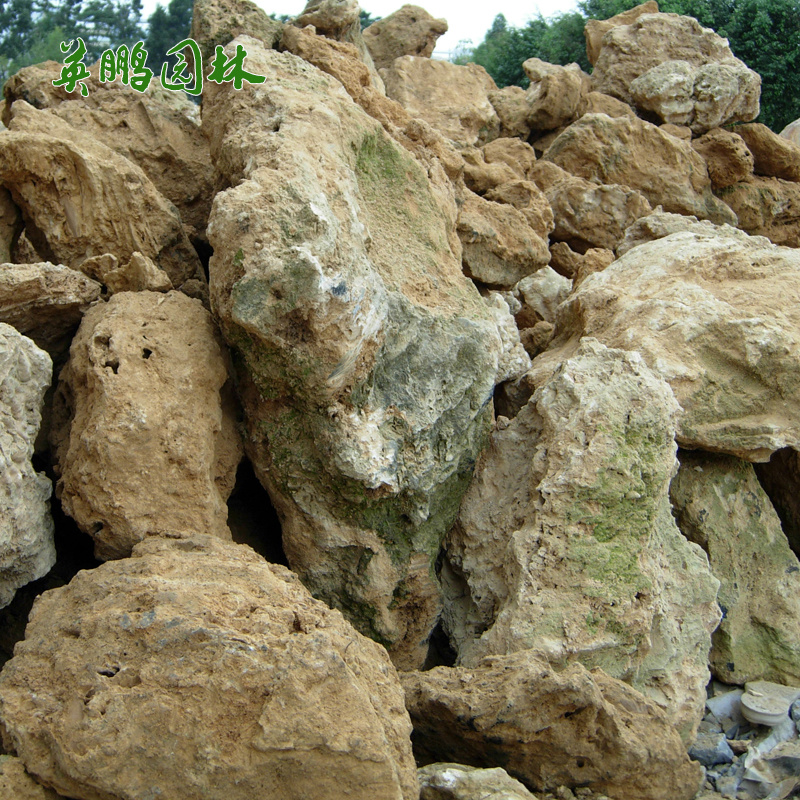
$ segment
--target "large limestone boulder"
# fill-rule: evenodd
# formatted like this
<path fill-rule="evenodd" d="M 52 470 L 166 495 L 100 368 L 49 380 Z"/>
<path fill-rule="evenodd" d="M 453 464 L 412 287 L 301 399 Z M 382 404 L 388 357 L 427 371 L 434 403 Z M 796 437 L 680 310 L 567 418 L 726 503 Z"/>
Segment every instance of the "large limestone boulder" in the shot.
<path fill-rule="evenodd" d="M 587 48 L 587 56 L 590 64 L 594 65 L 601 51 L 603 38 L 608 31 L 615 27 L 630 24 L 644 14 L 658 13 L 659 9 L 657 0 L 647 0 L 649 1 L 605 20 L 597 20 L 593 19 L 587 20 L 584 30 Z"/>
<path fill-rule="evenodd" d="M 55 563 L 55 551 L 49 501 L 52 489 L 51 483 L 43 473 L 36 473 L 31 463 L 36 436 L 40 425 L 43 397 L 52 377 L 52 363 L 50 357 L 29 339 L 7 324 L 0 322 L 0 608 L 9 604 L 18 588 L 45 575 Z"/>
<path fill-rule="evenodd" d="M 800 247 L 800 183 L 773 178 L 752 176 L 747 179 L 719 191 L 719 197 L 736 213 L 739 227 L 751 235 L 766 237 L 775 244 L 796 248 Z"/>
<path fill-rule="evenodd" d="M 0 794 L 9 800 L 59 800 L 61 796 L 38 783 L 26 772 L 22 763 L 18 758 L 0 754 Z"/>
<path fill-rule="evenodd" d="M 227 339 L 237 352 L 250 458 L 280 513 L 288 561 L 315 595 L 342 609 L 359 630 L 386 644 L 399 665 L 421 665 L 441 604 L 432 566 L 483 444 L 491 411 L 490 399 L 507 351 L 495 315 L 462 272 L 454 190 L 434 158 L 429 172 L 350 99 L 338 81 L 290 54 L 269 51 L 247 38 L 250 67 L 268 80 L 259 88 L 206 85 L 204 119 L 216 164 L 232 187 L 216 196 L 208 233 L 215 252 L 210 263 L 211 301 Z"/>
<path fill-rule="evenodd" d="M 11 325 L 34 341 L 38 346 L 47 351 L 54 360 L 59 360 L 66 355 L 73 335 L 83 315 L 92 303 L 99 299 L 102 287 L 95 281 L 78 271 L 62 265 L 40 264 L 0 264 L 0 321 Z"/>
<path fill-rule="evenodd" d="M 682 537 L 670 513 L 668 487 L 675 468 L 674 424 L 679 408 L 667 384 L 651 372 L 637 353 L 608 349 L 595 340 L 584 338 L 573 357 L 563 362 L 514 419 L 495 431 L 462 504 L 458 522 L 446 545 L 447 558 L 458 580 L 448 587 L 445 621 L 461 663 L 473 667 L 482 656 L 528 650 L 556 665 L 577 661 L 627 681 L 667 710 L 671 721 L 688 737 L 703 717 L 711 632 L 720 620 L 715 598 L 719 582 L 710 574 L 705 554 Z M 465 587 L 471 602 L 463 602 Z"/>
<path fill-rule="evenodd" d="M 447 137 L 462 145 L 480 145 L 498 137 L 500 133 L 500 121 L 489 98 L 489 93 L 497 90 L 495 83 L 483 67 L 475 64 L 459 65 L 448 62 L 413 56 L 402 56 L 380 72 L 385 84 L 387 96 L 401 104 L 412 116 L 423 119 Z"/>
<path fill-rule="evenodd" d="M 167 272 L 174 285 L 179 288 L 187 279 L 203 276 L 200 261 L 185 232 L 176 209 L 156 188 L 140 167 L 46 109 L 37 111 L 28 105 L 28 113 L 17 116 L 26 101 L 17 99 L 9 130 L 0 137 L 0 180 L 9 190 L 26 221 L 28 234 L 37 234 L 32 243 L 47 259 L 77 269 L 88 258 L 111 252 L 124 263 L 137 251 L 152 259 Z"/>
<path fill-rule="evenodd" d="M 61 373 L 53 429 L 58 493 L 65 511 L 93 538 L 98 559 L 123 558 L 137 542 L 150 535 L 185 536 L 198 532 L 229 538 L 226 500 L 231 493 L 241 452 L 223 348 L 211 316 L 199 302 L 180 293 L 124 292 L 88 310 L 73 341 L 69 362 Z"/>
<path fill-rule="evenodd" d="M 393 13 L 373 23 L 363 31 L 364 40 L 378 70 L 391 66 L 396 58 L 407 55 L 422 57 L 430 57 L 440 36 L 448 31 L 447 20 L 434 18 L 420 6 L 406 4 Z"/>
<path fill-rule="evenodd" d="M 726 683 L 740 684 L 759 679 L 794 685 L 800 684 L 800 565 L 781 528 L 781 522 L 757 479 L 752 465 L 729 456 L 716 456 L 695 451 L 681 454 L 681 467 L 671 486 L 672 503 L 678 524 L 684 534 L 708 553 L 711 570 L 720 581 L 719 602 L 724 614 L 721 624 L 713 636 L 710 663 L 715 676 Z"/>
<path fill-rule="evenodd" d="M 419 793 L 409 738 L 411 728 L 398 678 L 383 648 L 359 635 L 339 614 L 312 598 L 289 569 L 268 563 L 248 548 L 199 535 L 190 540 L 151 539 L 137 546 L 131 557 L 78 573 L 68 586 L 43 593 L 34 606 L 25 636 L 0 676 L 0 724 L 4 747 L 14 750 L 32 775 L 68 797 L 122 799 L 160 796 L 190 800 L 251 800 L 256 797 L 415 800 Z"/>
<path fill-rule="evenodd" d="M 800 387 L 800 375 L 795 354 L 800 343 L 800 321 L 797 303 L 786 301 L 800 294 L 800 253 L 728 227 L 717 227 L 673 215 L 662 231 L 651 225 L 650 242 L 642 227 L 639 242 L 602 272 L 591 276 L 560 306 L 557 326 L 559 334 L 551 353 L 545 354 L 533 365 L 539 380 L 552 372 L 583 336 L 594 336 L 608 346 L 639 351 L 652 370 L 669 382 L 683 410 L 677 425 L 678 441 L 682 446 L 724 452 L 752 461 L 765 461 L 779 448 L 800 445 L 800 408 L 794 400 Z M 641 223 L 660 217 L 656 213 Z"/>
<path fill-rule="evenodd" d="M 704 159 L 693 150 L 690 143 L 679 139 L 643 120 L 629 117 L 609 117 L 604 114 L 587 114 L 570 126 L 551 144 L 542 160 L 552 162 L 574 175 L 604 184 L 620 184 L 640 192 L 653 206 L 662 205 L 665 211 L 691 215 L 721 223 L 737 224 L 735 216 L 727 206 L 712 194 L 711 183 Z"/>
<path fill-rule="evenodd" d="M 754 158 L 741 136 L 729 130 L 717 128 L 692 141 L 693 148 L 704 158 L 714 190 L 724 189 L 749 178 L 754 172 Z"/>
<path fill-rule="evenodd" d="M 562 66 L 551 64 L 536 58 L 530 58 L 523 63 L 523 69 L 530 82 L 526 95 L 528 105 L 527 124 L 531 129 L 539 131 L 555 130 L 581 115 L 586 105 L 585 95 L 588 91 L 588 84 L 584 82 L 585 75 L 577 64 Z"/>
<path fill-rule="evenodd" d="M 702 781 L 702 768 L 689 759 L 668 717 L 653 703 L 632 688 L 598 670 L 589 671 L 575 663 L 559 673 L 527 652 L 486 659 L 471 669 L 439 667 L 426 672 L 410 672 L 401 675 L 414 730 L 415 751 L 423 762 L 448 761 L 485 766 L 502 766 L 533 790 L 554 790 L 561 785 L 586 787 L 620 800 L 691 800 Z"/>

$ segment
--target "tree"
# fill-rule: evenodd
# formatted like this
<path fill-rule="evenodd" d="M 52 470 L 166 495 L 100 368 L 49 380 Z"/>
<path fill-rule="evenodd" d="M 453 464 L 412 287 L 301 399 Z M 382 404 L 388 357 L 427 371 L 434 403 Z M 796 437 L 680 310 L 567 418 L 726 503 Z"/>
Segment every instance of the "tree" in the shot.
<path fill-rule="evenodd" d="M 162 64 L 167 62 L 174 66 L 177 61 L 177 56 L 165 56 L 168 50 L 188 37 L 190 32 L 193 8 L 193 0 L 171 0 L 166 9 L 158 3 L 148 20 L 148 33 L 145 42 L 145 48 L 148 53 L 148 65 L 156 75 L 160 75 Z"/>

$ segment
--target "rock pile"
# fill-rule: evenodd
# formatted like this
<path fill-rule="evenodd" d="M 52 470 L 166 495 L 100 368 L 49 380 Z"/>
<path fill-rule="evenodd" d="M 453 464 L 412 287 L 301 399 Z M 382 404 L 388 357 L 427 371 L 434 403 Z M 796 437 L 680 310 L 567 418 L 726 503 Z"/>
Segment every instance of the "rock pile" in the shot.
<path fill-rule="evenodd" d="M 144 95 L 90 73 L 87 97 L 52 86 L 62 67 L 54 61 L 23 69 L 6 84 L 0 132 L 0 646 L 13 652 L 0 674 L 0 794 L 28 798 L 291 798 L 647 800 L 785 797 L 796 790 L 800 681 L 800 371 L 800 144 L 791 125 L 780 136 L 757 122 L 760 81 L 713 31 L 649 3 L 585 29 L 592 74 L 530 58 L 523 66 L 531 85 L 499 89 L 485 70 L 430 58 L 446 23 L 411 5 L 361 31 L 356 0 L 312 0 L 297 20 L 280 24 L 247 0 L 197 0 L 191 28 L 205 62 L 216 47 L 247 50 L 246 68 L 263 83 L 205 83 L 200 107 L 154 81 Z M 266 530 L 277 512 L 285 567 L 262 557 L 279 549 Z"/>

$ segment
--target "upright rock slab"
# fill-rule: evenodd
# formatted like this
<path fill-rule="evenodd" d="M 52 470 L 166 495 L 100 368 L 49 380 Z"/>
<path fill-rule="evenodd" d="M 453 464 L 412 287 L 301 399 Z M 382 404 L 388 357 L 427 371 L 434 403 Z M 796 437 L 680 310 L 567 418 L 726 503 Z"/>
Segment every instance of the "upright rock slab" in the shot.
<path fill-rule="evenodd" d="M 54 564 L 56 556 L 53 538 L 53 523 L 50 515 L 49 500 L 52 489 L 50 481 L 42 473 L 36 473 L 31 463 L 35 441 L 41 420 L 41 409 L 44 393 L 51 381 L 52 365 L 50 357 L 29 339 L 7 324 L 0 322 L 0 609 L 11 602 L 18 588 L 46 574 Z"/>
<path fill-rule="evenodd" d="M 424 168 L 352 100 L 337 81 L 291 54 L 273 52 L 246 38 L 250 70 L 268 77 L 264 85 L 237 90 L 208 83 L 203 115 L 216 164 L 232 187 L 216 196 L 208 234 L 215 251 L 210 264 L 211 301 L 227 340 L 236 350 L 248 429 L 247 448 L 260 480 L 267 486 L 282 518 L 285 550 L 291 565 L 315 595 L 342 609 L 359 630 L 386 644 L 399 665 L 421 665 L 441 601 L 433 567 L 442 538 L 451 525 L 491 419 L 491 397 L 504 348 L 494 315 L 462 272 L 453 189 L 435 194 Z"/>
<path fill-rule="evenodd" d="M 383 648 L 359 635 L 337 612 L 314 600 L 287 568 L 269 564 L 247 547 L 225 543 L 207 535 L 182 541 L 151 539 L 136 547 L 132 557 L 80 572 L 67 586 L 44 593 L 35 603 L 25 637 L 0 677 L 0 725 L 4 747 L 14 749 L 30 773 L 68 797 L 111 800 L 162 796 L 190 800 L 252 800 L 256 797 L 333 800 L 346 796 L 359 800 L 418 800 L 418 787 L 409 738 L 411 728 L 399 680 Z"/>
<path fill-rule="evenodd" d="M 85 316 L 73 342 L 69 362 L 61 373 L 52 432 L 58 480 L 57 490 L 65 511 L 94 539 L 97 558 L 108 559 L 128 556 L 135 543 L 150 535 L 185 536 L 198 532 L 229 538 L 226 501 L 232 489 L 241 451 L 223 347 L 211 316 L 199 302 L 180 293 L 124 292 L 114 295 L 109 302 L 94 306 Z"/>

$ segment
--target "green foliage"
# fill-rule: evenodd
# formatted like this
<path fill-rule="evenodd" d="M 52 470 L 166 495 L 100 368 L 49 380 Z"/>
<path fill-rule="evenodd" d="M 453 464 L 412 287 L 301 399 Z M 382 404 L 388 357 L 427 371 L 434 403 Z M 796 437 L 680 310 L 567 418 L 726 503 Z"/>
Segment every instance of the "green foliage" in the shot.
<path fill-rule="evenodd" d="M 373 16 L 368 12 L 360 8 L 360 20 L 361 30 L 363 31 L 365 28 L 378 21 L 383 18 L 377 16 Z"/>
<path fill-rule="evenodd" d="M 148 20 L 148 34 L 144 44 L 148 54 L 148 65 L 156 75 L 160 75 L 162 64 L 167 62 L 174 66 L 177 56 L 166 57 L 165 53 L 175 45 L 188 37 L 190 31 L 193 7 L 193 0 L 171 0 L 166 9 L 158 4 Z"/>

